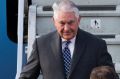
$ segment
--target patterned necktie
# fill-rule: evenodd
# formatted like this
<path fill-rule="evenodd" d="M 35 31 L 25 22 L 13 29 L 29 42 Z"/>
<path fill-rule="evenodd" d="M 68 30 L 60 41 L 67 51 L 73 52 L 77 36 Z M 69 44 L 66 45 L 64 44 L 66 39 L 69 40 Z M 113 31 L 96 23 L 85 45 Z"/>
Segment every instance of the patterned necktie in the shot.
<path fill-rule="evenodd" d="M 70 48 L 69 50 L 68 46 L 70 43 L 70 41 L 66 41 L 65 44 L 65 48 L 63 50 L 63 55 L 64 63 L 64 67 L 66 78 L 68 75 L 70 70 L 71 62 L 71 57 Z"/>

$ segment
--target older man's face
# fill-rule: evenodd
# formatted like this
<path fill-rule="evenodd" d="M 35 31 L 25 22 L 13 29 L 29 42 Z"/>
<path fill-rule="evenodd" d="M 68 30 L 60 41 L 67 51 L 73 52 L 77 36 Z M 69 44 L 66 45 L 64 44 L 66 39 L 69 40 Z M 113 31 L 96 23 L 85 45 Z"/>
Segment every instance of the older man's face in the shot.
<path fill-rule="evenodd" d="M 54 20 L 54 24 L 57 30 L 61 37 L 67 40 L 69 40 L 73 38 L 77 33 L 78 27 L 79 27 L 80 19 L 81 18 L 77 18 L 74 13 L 75 12 L 64 12 L 60 11 L 57 16 L 58 17 L 54 18 L 53 22 Z"/>

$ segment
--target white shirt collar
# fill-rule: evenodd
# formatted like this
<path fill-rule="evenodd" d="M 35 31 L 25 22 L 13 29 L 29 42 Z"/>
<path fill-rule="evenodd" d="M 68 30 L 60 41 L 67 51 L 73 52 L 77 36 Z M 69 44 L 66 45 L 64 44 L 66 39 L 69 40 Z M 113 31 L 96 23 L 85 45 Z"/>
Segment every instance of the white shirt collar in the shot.
<path fill-rule="evenodd" d="M 70 43 L 75 43 L 76 36 L 70 40 L 68 40 L 72 42 Z M 66 40 L 67 39 L 61 38 L 62 39 L 62 43 L 64 43 Z"/>

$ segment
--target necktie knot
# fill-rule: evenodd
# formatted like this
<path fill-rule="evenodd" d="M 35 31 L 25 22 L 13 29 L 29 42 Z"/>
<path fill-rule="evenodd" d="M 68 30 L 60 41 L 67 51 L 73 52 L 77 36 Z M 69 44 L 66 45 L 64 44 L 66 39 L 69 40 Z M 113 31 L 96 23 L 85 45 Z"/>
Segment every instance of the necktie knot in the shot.
<path fill-rule="evenodd" d="M 65 47 L 69 47 L 67 46 L 72 42 L 70 41 L 65 41 Z"/>

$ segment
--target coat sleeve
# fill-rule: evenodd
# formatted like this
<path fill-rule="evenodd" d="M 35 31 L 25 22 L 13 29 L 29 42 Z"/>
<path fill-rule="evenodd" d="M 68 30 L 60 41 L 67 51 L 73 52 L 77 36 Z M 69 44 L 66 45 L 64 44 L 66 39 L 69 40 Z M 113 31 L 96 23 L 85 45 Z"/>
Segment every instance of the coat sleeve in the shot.
<path fill-rule="evenodd" d="M 108 54 L 106 42 L 103 40 L 102 40 L 98 51 L 99 53 L 97 59 L 98 57 L 98 66 L 105 65 L 110 66 L 114 68 L 114 66 L 111 55 L 110 54 L 109 52 Z"/>
<path fill-rule="evenodd" d="M 27 62 L 25 66 L 24 66 L 20 75 L 20 78 L 18 79 L 37 79 L 38 75 L 39 77 L 40 71 L 40 65 L 38 52 L 37 47 L 37 42 L 36 39 L 33 45 L 33 48 L 31 54 L 31 56 L 29 57 Z"/>
<path fill-rule="evenodd" d="M 99 52 L 100 50 L 98 60 L 98 66 L 103 66 L 103 65 L 112 67 L 115 71 L 116 73 L 116 79 L 119 79 L 119 75 L 117 73 L 115 69 L 114 64 L 112 60 L 112 58 L 110 54 L 109 52 L 108 54 L 106 42 L 104 40 L 103 43 L 102 42 Z"/>

